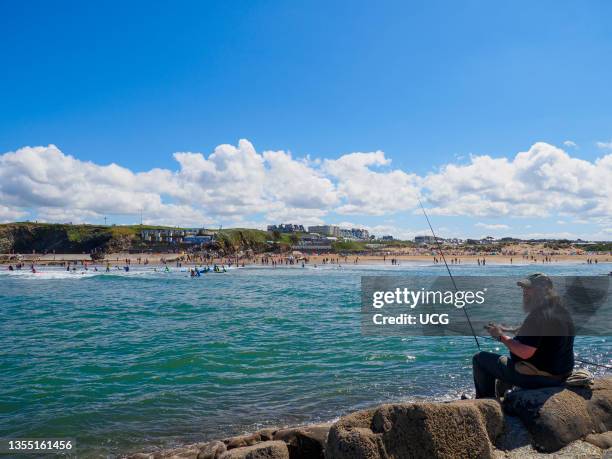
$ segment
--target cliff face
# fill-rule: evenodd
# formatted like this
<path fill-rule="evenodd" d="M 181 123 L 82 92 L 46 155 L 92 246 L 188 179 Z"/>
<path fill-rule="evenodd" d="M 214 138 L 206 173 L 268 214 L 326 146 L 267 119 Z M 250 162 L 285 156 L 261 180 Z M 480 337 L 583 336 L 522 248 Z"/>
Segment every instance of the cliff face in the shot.
<path fill-rule="evenodd" d="M 99 226 L 23 223 L 0 225 L 0 253 L 31 253 L 35 251 L 39 253 L 47 252 L 68 253 L 89 253 L 95 250 L 111 251 L 115 249 L 128 248 L 134 235 L 114 234 L 112 228 Z"/>

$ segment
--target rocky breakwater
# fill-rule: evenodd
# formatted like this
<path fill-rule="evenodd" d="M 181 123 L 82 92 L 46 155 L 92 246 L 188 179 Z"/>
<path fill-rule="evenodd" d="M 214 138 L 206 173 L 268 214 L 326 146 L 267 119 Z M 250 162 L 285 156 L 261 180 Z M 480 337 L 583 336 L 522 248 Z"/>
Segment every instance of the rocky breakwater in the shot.
<path fill-rule="evenodd" d="M 592 458 L 612 456 L 612 377 L 597 379 L 589 388 L 553 388 L 534 390 L 517 390 L 509 394 L 501 405 L 495 400 L 468 400 L 444 403 L 428 402 L 387 404 L 349 414 L 332 424 L 322 424 L 282 429 L 264 429 L 253 434 L 233 437 L 222 440 L 190 445 L 181 448 L 131 455 L 129 459 L 288 459 L 327 458 L 332 459 L 463 458 L 585 457 Z"/>

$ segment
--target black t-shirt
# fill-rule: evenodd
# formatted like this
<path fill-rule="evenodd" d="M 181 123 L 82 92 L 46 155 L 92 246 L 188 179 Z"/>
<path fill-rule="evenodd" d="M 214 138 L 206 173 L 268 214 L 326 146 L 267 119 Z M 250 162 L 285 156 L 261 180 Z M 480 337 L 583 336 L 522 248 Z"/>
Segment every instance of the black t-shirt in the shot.
<path fill-rule="evenodd" d="M 548 372 L 554 375 L 564 375 L 569 373 L 573 370 L 574 362 L 573 346 L 575 333 L 573 321 L 568 311 L 560 305 L 555 305 L 537 309 L 529 313 L 514 339 L 524 344 L 538 349 L 530 359 L 523 359 L 511 353 L 512 357 L 515 361 L 525 360 L 532 364 L 540 370 Z"/>

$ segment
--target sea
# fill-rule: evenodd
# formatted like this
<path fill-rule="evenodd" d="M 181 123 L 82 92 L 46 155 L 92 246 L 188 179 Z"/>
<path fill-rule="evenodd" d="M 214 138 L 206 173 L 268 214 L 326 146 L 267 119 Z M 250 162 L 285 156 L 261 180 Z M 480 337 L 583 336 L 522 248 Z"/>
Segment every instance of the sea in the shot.
<path fill-rule="evenodd" d="M 225 273 L 208 273 L 192 279 L 184 268 L 172 267 L 170 273 L 151 266 L 133 266 L 128 273 L 114 268 L 110 273 L 89 271 L 66 272 L 60 268 L 40 268 L 38 272 L 0 270 L 0 438 L 75 438 L 78 457 L 113 457 L 132 452 L 163 448 L 250 432 L 263 428 L 332 421 L 348 412 L 386 402 L 424 400 L 452 400 L 472 391 L 471 358 L 476 349 L 473 337 L 394 337 L 362 336 L 360 324 L 360 279 L 367 275 L 446 275 L 443 265 L 404 262 L 400 265 L 335 265 L 231 268 Z M 454 275 L 520 276 L 540 271 L 552 275 L 604 275 L 612 270 L 612 264 L 489 265 L 452 265 Z M 611 337 L 577 337 L 575 349 L 581 359 L 611 364 Z M 504 352 L 496 342 L 482 341 L 483 349 Z M 603 374 L 604 368 L 588 367 L 594 374 Z"/>

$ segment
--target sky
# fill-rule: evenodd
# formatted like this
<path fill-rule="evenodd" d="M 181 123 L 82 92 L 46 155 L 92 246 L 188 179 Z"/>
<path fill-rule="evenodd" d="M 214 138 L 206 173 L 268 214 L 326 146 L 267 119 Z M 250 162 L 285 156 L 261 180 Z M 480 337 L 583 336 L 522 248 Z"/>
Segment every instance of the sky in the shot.
<path fill-rule="evenodd" d="M 0 221 L 31 220 L 122 224 L 142 221 L 185 226 L 264 226 L 270 223 L 330 223 L 370 228 L 375 234 L 410 238 L 428 232 L 417 201 L 422 199 L 439 234 L 458 237 L 505 236 L 612 240 L 612 93 L 609 81 L 612 74 L 612 3 L 604 1 L 581 2 L 389 1 L 375 3 L 363 1 L 75 2 L 61 1 L 0 2 Z"/>

